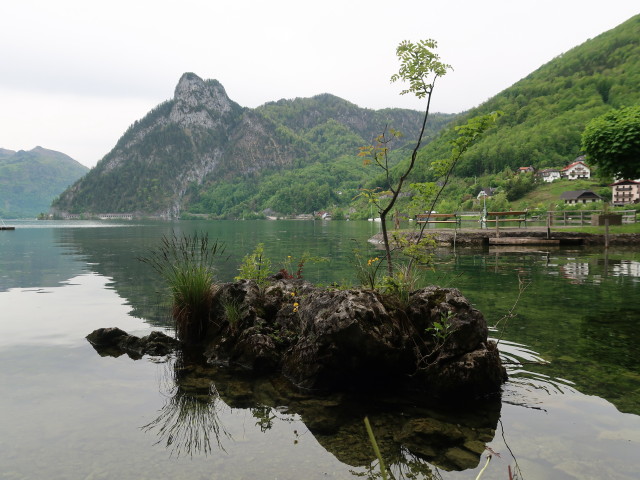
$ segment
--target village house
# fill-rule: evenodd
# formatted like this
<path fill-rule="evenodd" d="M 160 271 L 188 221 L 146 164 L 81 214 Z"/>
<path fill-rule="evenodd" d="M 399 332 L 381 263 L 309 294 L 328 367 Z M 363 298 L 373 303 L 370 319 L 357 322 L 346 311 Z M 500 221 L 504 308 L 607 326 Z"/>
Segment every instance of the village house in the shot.
<path fill-rule="evenodd" d="M 533 167 L 531 166 L 527 166 L 529 167 L 520 167 L 518 171 L 518 173 L 532 173 L 535 171 Z"/>
<path fill-rule="evenodd" d="M 640 202 L 640 181 L 636 180 L 620 180 L 610 185 L 612 188 L 612 203 L 614 206 L 618 206 Z"/>
<path fill-rule="evenodd" d="M 549 169 L 544 169 L 540 171 L 539 170 L 538 176 L 541 177 L 544 182 L 550 183 L 561 178 L 560 172 L 558 169 L 548 168 Z"/>
<path fill-rule="evenodd" d="M 578 190 L 576 191 L 569 191 L 563 192 L 560 196 L 561 200 L 563 200 L 565 204 L 583 204 L 601 201 L 602 197 L 590 190 Z"/>
<path fill-rule="evenodd" d="M 590 178 L 591 169 L 584 163 L 585 156 L 580 156 L 572 163 L 563 169 L 560 173 L 561 177 L 569 179 L 569 180 L 584 179 Z"/>
<path fill-rule="evenodd" d="M 489 187 L 490 188 L 484 188 L 478 193 L 477 198 L 478 199 L 482 198 L 483 197 L 493 197 L 495 194 L 497 189 Z"/>

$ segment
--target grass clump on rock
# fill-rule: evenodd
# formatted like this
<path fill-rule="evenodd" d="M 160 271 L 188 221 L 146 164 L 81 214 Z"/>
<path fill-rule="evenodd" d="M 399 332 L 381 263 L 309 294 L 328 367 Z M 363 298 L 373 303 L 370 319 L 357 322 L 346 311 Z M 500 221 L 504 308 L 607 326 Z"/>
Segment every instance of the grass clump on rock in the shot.
<path fill-rule="evenodd" d="M 216 241 L 211 243 L 207 234 L 193 235 L 183 234 L 179 236 L 173 233 L 169 236 L 163 236 L 159 248 L 150 251 L 148 255 L 138 259 L 149 265 L 167 282 L 172 298 L 172 314 L 175 324 L 177 338 L 187 343 L 196 343 L 203 338 L 206 332 L 215 278 L 214 262 L 224 251 L 224 245 Z"/>

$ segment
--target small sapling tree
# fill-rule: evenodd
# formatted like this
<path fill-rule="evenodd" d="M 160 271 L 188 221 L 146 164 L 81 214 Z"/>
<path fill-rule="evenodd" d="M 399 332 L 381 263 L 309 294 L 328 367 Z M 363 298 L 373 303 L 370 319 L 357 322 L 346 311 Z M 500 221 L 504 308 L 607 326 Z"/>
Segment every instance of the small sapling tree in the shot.
<path fill-rule="evenodd" d="M 393 276 L 393 267 L 389 237 L 387 226 L 387 216 L 393 210 L 404 184 L 415 165 L 419 149 L 420 149 L 429 115 L 431 100 L 436 80 L 447 73 L 451 66 L 440 61 L 440 57 L 433 50 L 437 48 L 437 42 L 430 39 L 416 42 L 402 41 L 395 50 L 400 62 L 399 71 L 391 77 L 391 82 L 402 81 L 409 85 L 401 94 L 413 94 L 420 99 L 426 98 L 427 103 L 423 117 L 420 131 L 408 163 L 400 172 L 394 172 L 389 160 L 389 144 L 401 135 L 397 130 L 387 129 L 377 137 L 374 145 L 361 147 L 359 155 L 365 158 L 364 163 L 368 164 L 373 162 L 384 171 L 386 185 L 384 191 L 369 191 L 365 196 L 376 205 L 380 218 L 384 244 L 388 275 Z"/>

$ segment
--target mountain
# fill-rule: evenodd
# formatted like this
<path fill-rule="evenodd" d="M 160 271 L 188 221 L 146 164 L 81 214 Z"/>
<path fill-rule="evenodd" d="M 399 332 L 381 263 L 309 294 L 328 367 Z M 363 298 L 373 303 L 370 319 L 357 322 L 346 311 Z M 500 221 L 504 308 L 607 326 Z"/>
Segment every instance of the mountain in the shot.
<path fill-rule="evenodd" d="M 39 146 L 29 151 L 21 150 L 17 152 L 0 148 L 0 217 L 8 218 L 34 217 L 43 212 L 47 212 L 53 199 L 86 173 L 89 169 L 63 153 L 43 148 Z"/>
<path fill-rule="evenodd" d="M 567 166 L 580 154 L 581 133 L 588 121 L 612 109 L 640 103 L 640 15 L 636 15 L 617 27 L 583 43 L 552 60 L 483 104 L 457 119 L 455 123 L 461 123 L 474 116 L 500 110 L 505 112 L 497 128 L 490 132 L 467 153 L 457 168 L 457 175 L 468 177 L 501 171 L 507 167 L 515 171 L 520 167 L 531 166 L 538 168 Z M 449 130 L 422 151 L 426 158 L 439 158 L 451 149 L 447 143 L 452 134 Z M 417 171 L 420 182 L 431 178 L 426 167 Z"/>
<path fill-rule="evenodd" d="M 220 216 L 237 216 L 276 207 L 280 210 L 307 212 L 321 204 L 318 198 L 348 197 L 343 190 L 356 189 L 368 176 L 353 157 L 359 147 L 366 144 L 387 125 L 404 131 L 408 138 L 415 137 L 422 113 L 410 110 L 392 109 L 376 111 L 362 108 L 328 93 L 305 99 L 301 98 L 271 102 L 254 109 L 245 108 L 230 100 L 221 84 L 215 80 L 203 80 L 193 73 L 185 73 L 179 80 L 173 99 L 159 105 L 128 129 L 109 153 L 85 176 L 64 192 L 51 206 L 55 213 L 132 213 L 137 215 L 175 218 L 186 212 Z M 295 188 L 315 198 L 296 203 L 282 202 L 282 194 L 274 200 L 273 183 L 304 168 L 308 172 L 290 180 Z M 433 135 L 455 116 L 435 113 L 428 134 Z M 311 176 L 310 184 L 301 185 L 304 175 Z M 355 187 L 341 185 L 342 180 L 356 182 Z M 312 189 L 327 195 L 318 197 Z M 333 172 L 321 180 L 325 172 Z"/>
<path fill-rule="evenodd" d="M 267 103 L 255 109 L 244 108 L 229 99 L 222 85 L 215 80 L 203 80 L 191 72 L 182 76 L 171 98 L 134 123 L 96 167 L 62 194 L 51 206 L 57 213 L 128 213 L 173 218 L 190 214 L 220 218 L 247 218 L 269 210 L 283 214 L 304 213 L 330 208 L 347 208 L 362 187 L 372 188 L 380 184 L 376 168 L 363 168 L 355 155 L 359 146 L 370 144 L 373 137 L 387 126 L 404 131 L 408 146 L 416 135 L 422 112 L 394 109 L 376 111 L 362 108 L 330 94 Z M 497 110 L 505 112 L 497 127 L 483 137 L 460 161 L 456 174 L 466 178 L 532 166 L 536 168 L 566 166 L 580 154 L 580 137 L 587 121 L 611 109 L 640 102 L 640 15 L 564 53 L 473 110 L 457 115 L 431 114 L 425 144 L 410 182 L 433 181 L 430 162 L 448 156 L 454 130 L 450 128 L 474 116 Z M 401 144 L 391 155 L 407 158 Z"/>

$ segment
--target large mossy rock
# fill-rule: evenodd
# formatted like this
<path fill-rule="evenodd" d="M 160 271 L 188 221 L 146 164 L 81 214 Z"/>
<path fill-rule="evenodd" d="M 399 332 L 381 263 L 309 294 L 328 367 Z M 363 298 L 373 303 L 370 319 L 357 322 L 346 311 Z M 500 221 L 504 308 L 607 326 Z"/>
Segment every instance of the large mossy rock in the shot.
<path fill-rule="evenodd" d="M 278 279 L 263 289 L 251 280 L 219 285 L 213 299 L 208 334 L 204 342 L 205 354 L 210 362 L 240 366 L 259 373 L 281 372 L 298 387 L 312 390 L 327 391 L 369 388 L 373 390 L 391 386 L 426 391 L 436 397 L 449 398 L 465 398 L 497 392 L 507 377 L 495 344 L 487 339 L 487 325 L 481 313 L 472 307 L 457 289 L 447 289 L 433 286 L 413 292 L 404 303 L 375 291 L 355 289 L 347 290 L 320 288 L 302 281 Z M 448 325 L 438 336 L 433 325 Z"/>

